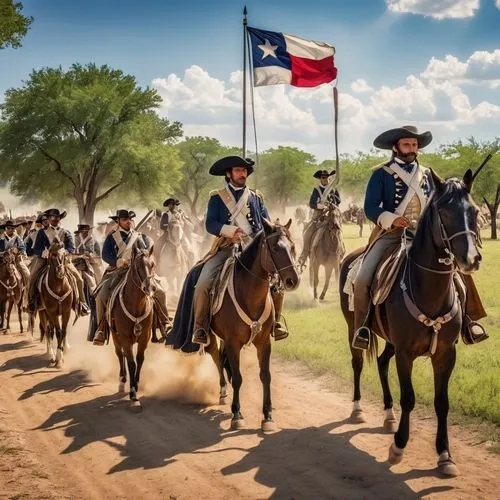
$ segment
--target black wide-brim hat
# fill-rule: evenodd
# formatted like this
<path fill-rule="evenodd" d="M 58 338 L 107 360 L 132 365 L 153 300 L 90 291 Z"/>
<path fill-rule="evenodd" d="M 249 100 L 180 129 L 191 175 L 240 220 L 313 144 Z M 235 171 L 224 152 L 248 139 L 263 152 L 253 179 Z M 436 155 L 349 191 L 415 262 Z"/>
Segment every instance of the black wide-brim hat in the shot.
<path fill-rule="evenodd" d="M 392 150 L 393 146 L 401 139 L 406 138 L 413 138 L 417 139 L 419 149 L 424 148 L 432 142 L 433 137 L 430 131 L 419 133 L 417 127 L 407 125 L 402 127 L 388 130 L 379 135 L 373 142 L 374 146 L 380 149 Z"/>
<path fill-rule="evenodd" d="M 53 216 L 57 216 L 61 218 L 62 219 L 66 217 L 67 213 L 66 211 L 60 212 L 59 209 L 55 208 L 52 208 L 47 210 L 43 213 L 48 217 Z"/>
<path fill-rule="evenodd" d="M 5 229 L 8 227 L 16 228 L 22 225 L 20 224 L 22 223 L 16 223 L 11 220 L 8 220 L 1 224 L 0 225 L 0 229 Z"/>
<path fill-rule="evenodd" d="M 35 222 L 38 223 L 42 223 L 43 220 L 48 220 L 48 216 L 44 213 L 40 214 L 39 214 Z"/>
<path fill-rule="evenodd" d="M 319 179 L 322 177 L 326 176 L 330 176 L 334 175 L 336 171 L 334 170 L 331 172 L 326 171 L 328 170 L 317 170 L 313 175 L 313 177 Z"/>
<path fill-rule="evenodd" d="M 136 215 L 134 211 L 130 211 L 125 209 L 119 209 L 121 210 L 117 210 L 116 215 L 108 217 L 112 219 L 116 222 L 120 219 L 123 218 L 129 218 L 131 219 L 136 217 Z"/>
<path fill-rule="evenodd" d="M 167 199 L 163 202 L 163 206 L 165 207 L 169 205 L 170 204 L 176 204 L 176 200 L 173 198 L 169 198 Z"/>
<path fill-rule="evenodd" d="M 91 231 L 89 230 L 94 229 L 88 224 L 78 224 L 77 229 L 74 233 L 75 234 L 77 234 L 81 232 L 82 231 L 87 230 Z"/>
<path fill-rule="evenodd" d="M 247 169 L 248 175 L 252 174 L 254 170 L 253 164 L 254 166 L 255 162 L 251 159 L 247 158 L 245 159 L 241 157 L 237 156 L 227 156 L 216 161 L 211 167 L 208 173 L 215 176 L 225 176 L 225 174 L 229 169 L 237 167 L 242 167 Z"/>

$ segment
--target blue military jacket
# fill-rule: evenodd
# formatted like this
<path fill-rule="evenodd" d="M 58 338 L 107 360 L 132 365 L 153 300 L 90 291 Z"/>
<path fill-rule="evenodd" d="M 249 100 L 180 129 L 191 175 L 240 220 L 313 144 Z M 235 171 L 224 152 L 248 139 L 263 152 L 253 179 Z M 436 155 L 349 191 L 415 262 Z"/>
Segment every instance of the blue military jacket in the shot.
<path fill-rule="evenodd" d="M 394 213 L 397 208 L 408 192 L 408 187 L 397 174 L 386 171 L 383 167 L 392 165 L 392 161 L 383 165 L 376 167 L 369 180 L 366 191 L 365 197 L 364 210 L 367 218 L 378 225 L 380 215 L 384 212 L 390 212 Z M 422 180 L 421 186 L 425 196 L 428 196 L 432 190 L 432 182 L 429 172 L 425 168 Z M 398 164 L 411 173 L 413 168 L 417 168 L 417 164 Z"/>
<path fill-rule="evenodd" d="M 49 248 L 51 244 L 47 233 L 51 231 L 57 231 L 58 237 L 64 244 L 64 249 L 69 253 L 75 253 L 75 248 L 73 236 L 70 231 L 62 228 L 54 228 L 50 226 L 45 229 L 41 229 L 37 232 L 35 242 L 33 248 L 33 252 L 35 256 L 41 257 L 44 250 Z"/>
<path fill-rule="evenodd" d="M 108 264 L 113 267 L 115 267 L 117 263 L 119 253 L 119 249 L 114 237 L 116 231 L 112 231 L 106 238 L 103 245 L 102 252 L 102 259 Z M 139 234 L 136 241 L 138 246 L 146 249 L 152 247 L 152 240 L 145 235 Z M 120 229 L 120 235 L 124 243 L 127 244 L 129 240 L 129 237 L 132 233 Z"/>
<path fill-rule="evenodd" d="M 312 209 L 317 209 L 317 205 L 320 201 L 320 193 L 318 192 L 318 188 L 322 196 L 323 194 L 327 186 L 320 185 L 316 188 L 314 188 L 310 197 L 309 206 Z M 337 189 L 332 189 L 328 196 L 328 201 L 338 206 L 341 201 L 339 193 Z"/>
<path fill-rule="evenodd" d="M 215 236 L 219 236 L 224 225 L 231 225 L 231 214 L 219 194 L 216 191 L 211 193 L 211 196 L 209 200 L 206 218 L 206 228 L 209 233 Z M 256 192 L 251 190 L 248 202 L 249 214 L 246 216 L 252 228 L 254 235 L 263 228 L 262 218 L 269 219 L 269 214 L 264 204 L 262 199 Z M 229 184 L 229 188 L 237 203 L 243 194 L 243 189 L 236 190 Z"/>
<path fill-rule="evenodd" d="M 22 254 L 26 254 L 26 248 L 24 243 L 22 239 L 19 235 L 15 234 L 11 237 L 8 237 L 5 233 L 0 239 L 0 252 L 3 252 L 9 248 L 14 247 L 18 249 Z"/>
<path fill-rule="evenodd" d="M 95 254 L 99 256 L 101 255 L 101 250 L 99 242 L 95 240 L 93 236 L 91 236 L 85 241 L 83 241 L 80 234 L 75 235 L 75 243 L 76 253 L 81 254 L 87 253 L 91 253 Z"/>

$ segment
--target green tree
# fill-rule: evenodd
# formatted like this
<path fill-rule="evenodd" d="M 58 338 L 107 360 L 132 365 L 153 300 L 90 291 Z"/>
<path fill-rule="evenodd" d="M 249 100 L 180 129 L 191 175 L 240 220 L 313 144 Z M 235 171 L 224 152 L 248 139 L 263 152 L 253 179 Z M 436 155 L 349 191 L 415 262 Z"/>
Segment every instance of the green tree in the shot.
<path fill-rule="evenodd" d="M 270 204 L 275 206 L 280 212 L 284 212 L 287 205 L 294 203 L 303 203 L 305 198 L 310 194 L 313 169 L 316 165 L 314 156 L 297 148 L 280 146 L 266 151 L 260 156 L 259 165 L 259 186 L 262 190 L 265 198 Z"/>
<path fill-rule="evenodd" d="M 26 34 L 34 18 L 24 16 L 22 13 L 23 6 L 21 2 L 14 3 L 13 0 L 0 0 L 0 49 L 8 47 L 17 48 L 21 46 L 21 40 Z"/>
<path fill-rule="evenodd" d="M 440 172 L 442 176 L 453 176 L 461 178 L 468 168 L 475 171 L 489 153 L 493 154 L 493 157 L 483 170 L 477 177 L 474 182 L 473 189 L 473 195 L 477 202 L 484 202 L 489 210 L 491 218 L 491 239 L 497 239 L 497 215 L 500 204 L 500 137 L 490 141 L 479 142 L 472 137 L 465 141 L 457 141 L 453 143 L 441 146 L 440 152 L 442 159 L 442 169 Z"/>
<path fill-rule="evenodd" d="M 159 118 L 154 110 L 162 100 L 155 90 L 138 88 L 134 77 L 104 66 L 74 64 L 67 72 L 59 68 L 33 71 L 23 88 L 7 90 L 5 101 L 1 106 L 2 116 L 0 123 L 0 148 L 2 180 L 8 182 L 11 191 L 29 201 L 38 200 L 60 202 L 74 199 L 78 208 L 80 221 L 92 224 L 96 207 L 113 194 L 120 197 L 141 196 L 145 201 L 159 200 L 163 193 L 177 183 L 180 163 L 173 145 L 182 134 L 181 125 Z"/>
<path fill-rule="evenodd" d="M 210 190 L 220 187 L 220 179 L 209 174 L 209 170 L 212 164 L 217 160 L 227 155 L 235 154 L 239 154 L 237 149 L 224 146 L 216 139 L 208 137 L 202 137 L 198 136 L 187 138 L 176 146 L 182 164 L 181 171 L 181 178 L 175 192 L 180 198 L 188 203 L 190 211 L 193 216 L 198 217 L 204 209 Z"/>

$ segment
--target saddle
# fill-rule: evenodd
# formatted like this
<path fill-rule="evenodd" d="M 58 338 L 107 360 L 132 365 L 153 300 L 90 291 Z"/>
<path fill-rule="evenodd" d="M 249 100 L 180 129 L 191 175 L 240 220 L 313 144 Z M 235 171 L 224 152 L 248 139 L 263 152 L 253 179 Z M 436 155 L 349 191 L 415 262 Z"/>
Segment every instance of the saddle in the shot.
<path fill-rule="evenodd" d="M 210 295 L 211 299 L 210 308 L 210 319 L 219 312 L 222 306 L 225 294 L 229 284 L 229 280 L 233 278 L 234 267 L 236 260 L 234 256 L 232 256 L 227 259 L 214 281 Z"/>

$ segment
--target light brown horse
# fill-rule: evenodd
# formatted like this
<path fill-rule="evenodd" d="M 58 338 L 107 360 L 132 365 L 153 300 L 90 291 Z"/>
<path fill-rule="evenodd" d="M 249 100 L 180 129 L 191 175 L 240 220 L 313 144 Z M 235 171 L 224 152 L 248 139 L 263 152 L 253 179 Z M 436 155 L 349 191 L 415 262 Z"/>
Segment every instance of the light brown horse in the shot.
<path fill-rule="evenodd" d="M 185 238 L 182 221 L 174 217 L 168 226 L 167 232 L 159 241 L 159 246 L 157 255 L 158 271 L 160 275 L 166 277 L 169 283 L 173 288 L 176 294 L 181 287 L 183 280 L 193 262 L 191 262 L 184 249 L 183 240 Z"/>
<path fill-rule="evenodd" d="M 318 230 L 311 244 L 310 261 L 310 283 L 313 288 L 314 299 L 317 299 L 317 290 L 319 282 L 319 269 L 322 265 L 325 270 L 325 283 L 319 299 L 323 301 L 328 290 L 332 272 L 335 271 L 335 277 L 338 282 L 339 276 L 340 265 L 345 253 L 345 249 L 342 237 L 342 215 L 339 209 L 336 205 L 330 204 L 324 217 L 324 221 Z"/>
<path fill-rule="evenodd" d="M 263 410 L 264 418 L 261 425 L 263 431 L 273 431 L 275 426 L 272 417 L 271 391 L 270 386 L 271 376 L 269 367 L 271 351 L 271 334 L 275 320 L 274 308 L 270 294 L 270 277 L 279 278 L 285 291 L 297 289 L 300 280 L 294 261 L 294 250 L 289 231 L 291 220 L 284 226 L 275 226 L 264 219 L 264 230 L 258 234 L 249 246 L 237 258 L 234 271 L 234 292 L 235 302 L 231 297 L 229 291 L 226 291 L 220 311 L 213 316 L 211 324 L 210 343 L 206 349 L 212 356 L 219 370 L 220 376 L 221 401 L 226 397 L 226 388 L 221 359 L 215 335 L 223 341 L 225 354 L 229 362 L 233 392 L 231 429 L 242 429 L 246 425 L 240 410 L 239 392 L 242 382 L 242 376 L 240 372 L 240 352 L 243 347 L 251 343 L 256 347 L 260 370 L 260 378 L 263 385 Z M 270 315 L 263 314 L 269 307 L 269 300 L 271 307 Z M 236 312 L 239 307 L 244 313 Z"/>
<path fill-rule="evenodd" d="M 10 329 L 10 318 L 12 309 L 15 303 L 18 309 L 18 315 L 20 327 L 20 332 L 23 333 L 22 312 L 22 305 L 24 293 L 24 285 L 21 277 L 15 266 L 16 254 L 17 249 L 11 248 L 0 254 L 0 330 L 5 334 L 9 333 Z M 6 324 L 4 328 L 4 321 Z"/>
<path fill-rule="evenodd" d="M 40 319 L 41 341 L 45 339 L 50 360 L 50 364 L 60 369 L 64 364 L 64 352 L 67 347 L 67 329 L 74 301 L 74 293 L 70 275 L 67 269 L 67 258 L 64 252 L 64 243 L 56 238 L 48 250 L 47 266 L 40 276 L 40 304 L 39 315 Z M 57 346 L 55 355 L 53 348 L 54 335 L 56 336 Z M 34 317 L 30 322 L 33 330 Z"/>
<path fill-rule="evenodd" d="M 130 381 L 130 398 L 132 402 L 132 406 L 140 408 L 141 405 L 137 396 L 141 369 L 144 361 L 144 354 L 150 340 L 153 321 L 153 312 L 154 272 L 153 248 L 145 249 L 138 247 L 136 242 L 133 248 L 130 266 L 124 279 L 116 291 L 111 297 L 111 302 L 107 305 L 110 310 L 109 325 L 120 367 L 119 378 L 119 393 L 125 390 L 126 376 L 125 359 L 127 363 Z M 134 360 L 133 345 L 137 343 L 137 354 Z"/>

